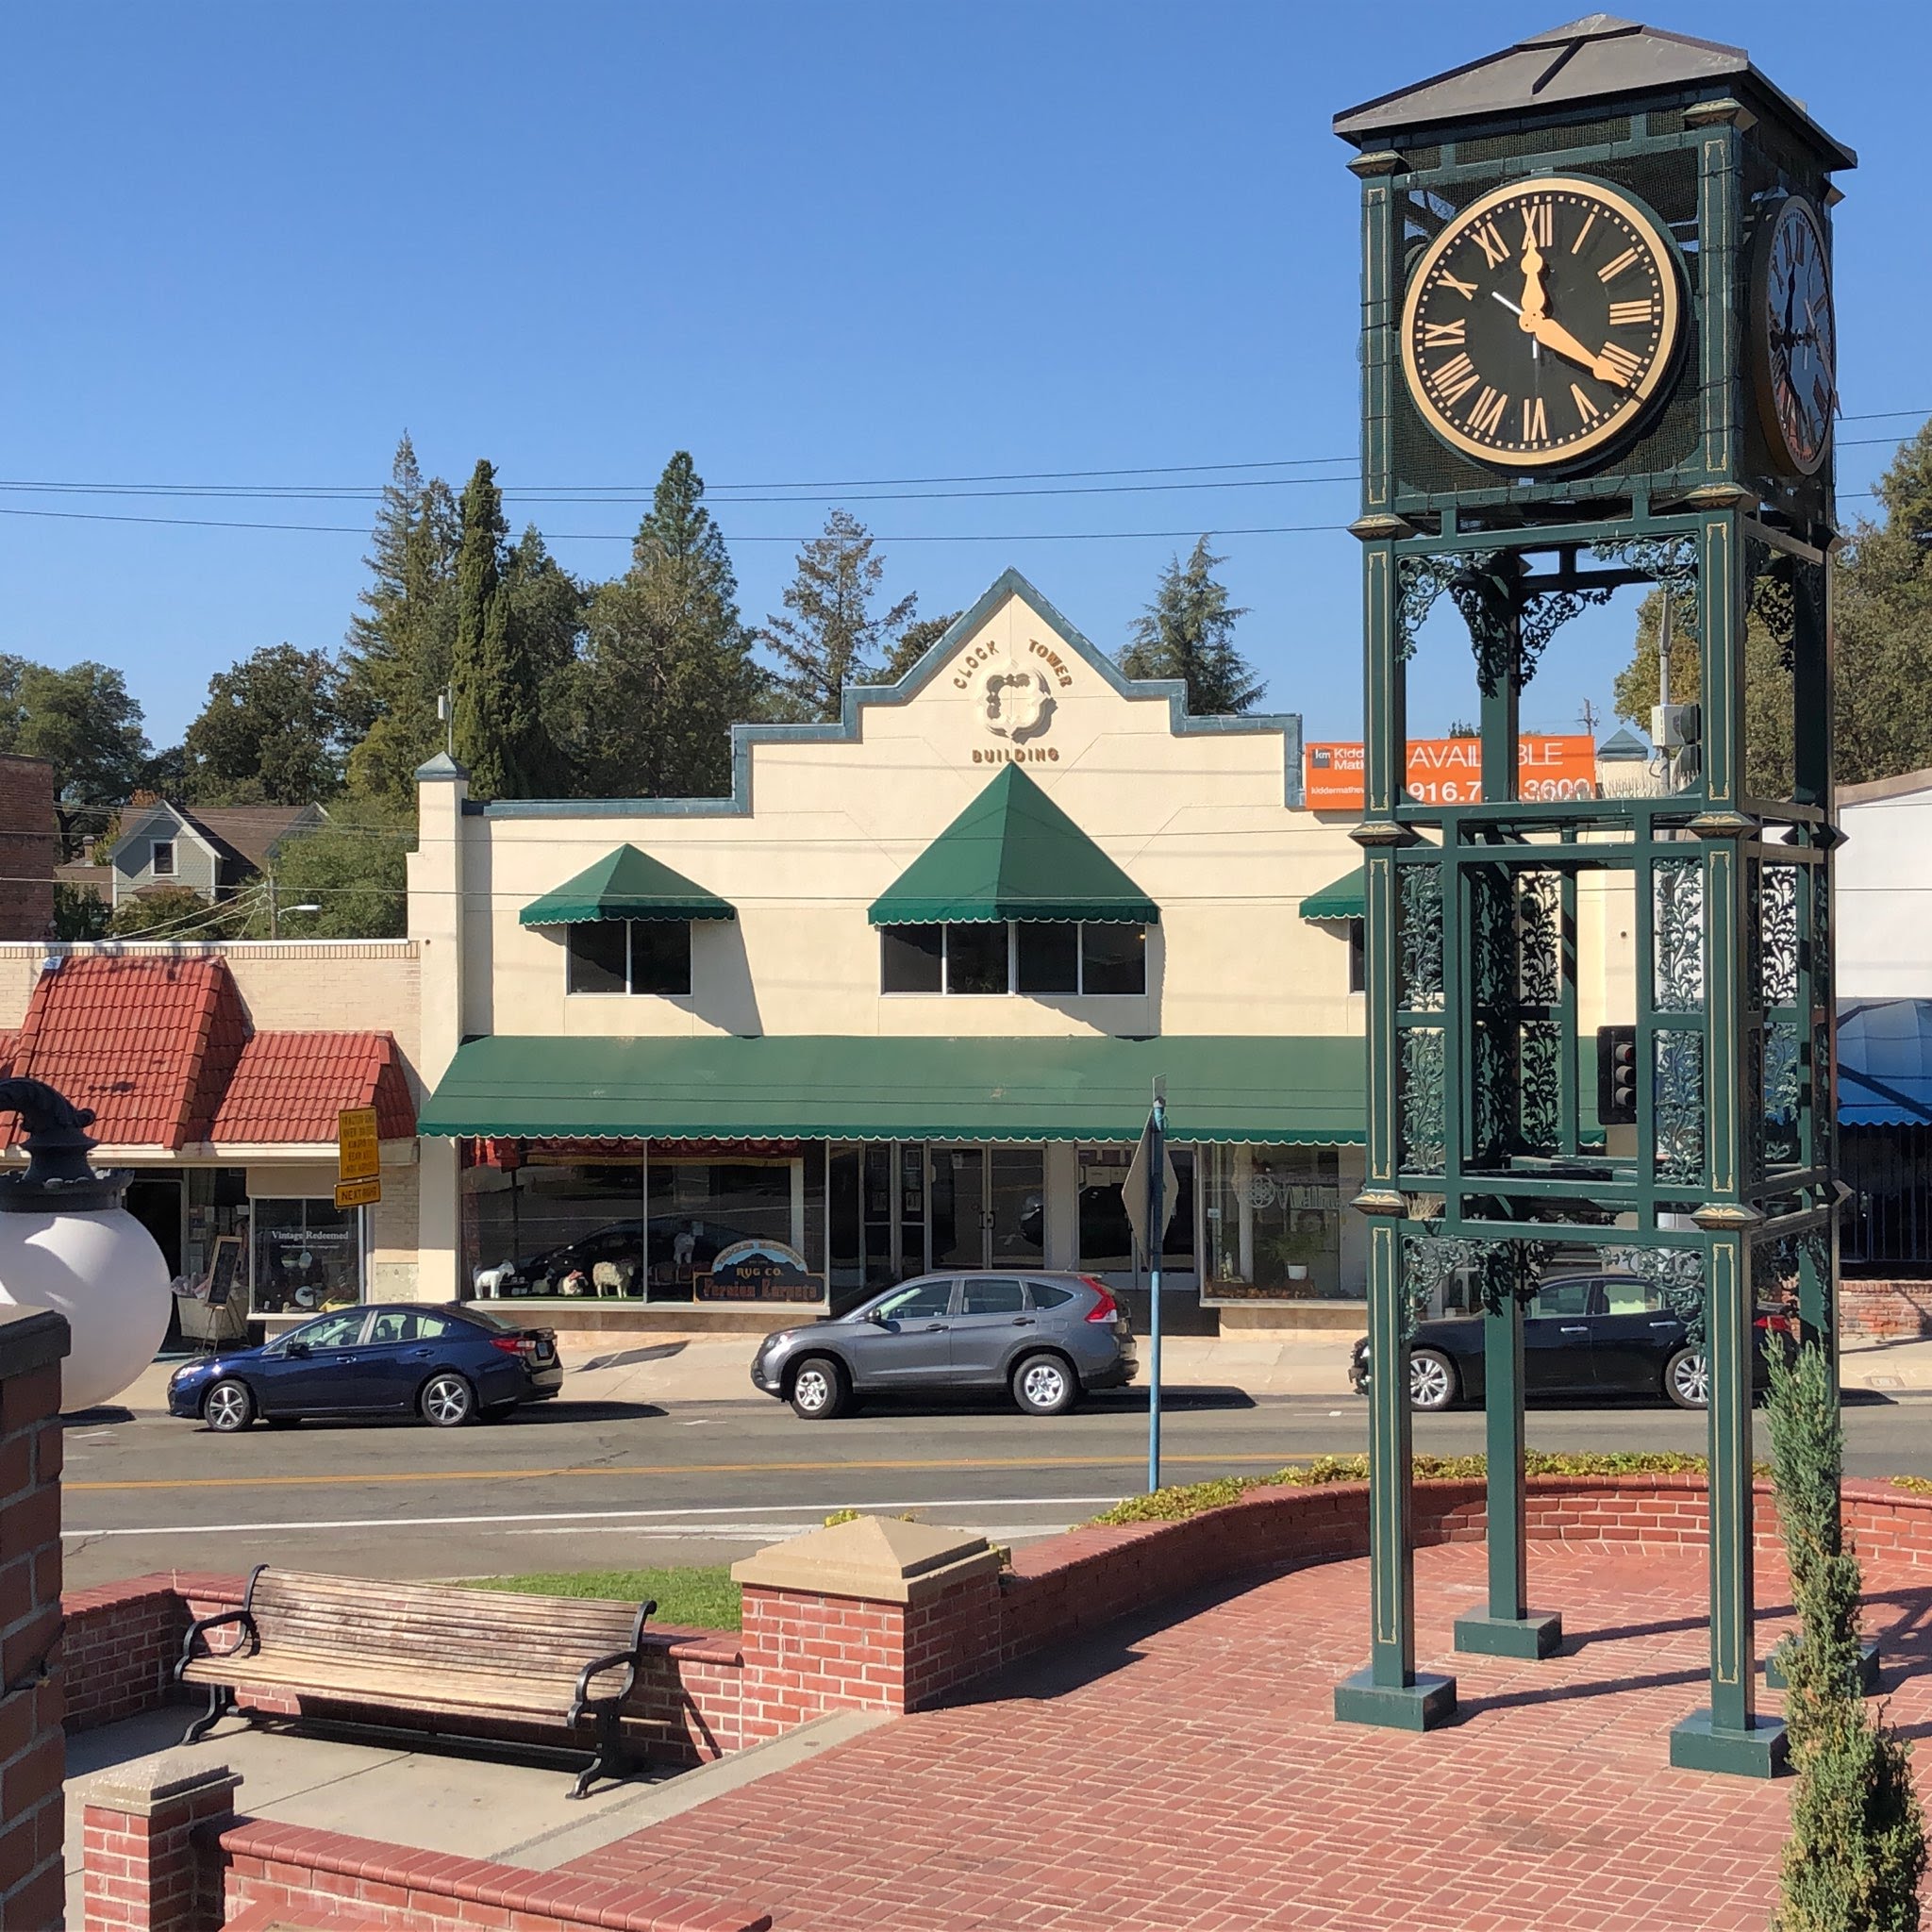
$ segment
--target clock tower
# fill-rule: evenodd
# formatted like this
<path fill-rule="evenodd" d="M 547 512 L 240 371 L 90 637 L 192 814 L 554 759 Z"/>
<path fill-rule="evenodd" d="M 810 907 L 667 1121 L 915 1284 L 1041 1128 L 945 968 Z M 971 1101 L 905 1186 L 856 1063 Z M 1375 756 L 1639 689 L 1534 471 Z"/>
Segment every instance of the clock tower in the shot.
<path fill-rule="evenodd" d="M 1578 1320 L 1683 1328 L 1658 1393 L 1708 1409 L 1712 1628 L 1709 1701 L 1673 1732 L 1674 1764 L 1768 1776 L 1783 1753 L 1782 1729 L 1755 1707 L 1750 1426 L 1757 1301 L 1789 1294 L 1807 1336 L 1836 1354 L 1830 853 L 1834 843 L 1828 556 L 1838 540 L 1831 439 L 1837 406 L 1830 211 L 1854 157 L 1736 49 L 1597 13 L 1337 115 L 1362 203 L 1362 541 L 1365 609 L 1365 850 L 1369 1051 L 1367 1186 L 1357 1205 L 1370 1217 L 1372 1620 L 1370 1665 L 1336 1690 L 1338 1719 L 1424 1729 L 1454 1711 L 1455 1680 L 1415 1668 L 1409 1406 L 1441 1393 L 1410 1359 L 1416 1316 L 1448 1299 L 1483 1310 L 1490 1602 L 1456 1625 L 1459 1650 L 1541 1657 L 1560 1641 L 1560 1611 L 1530 1608 L 1523 1476 L 1525 1317 L 1576 1302 Z M 1637 798 L 1525 801 L 1518 787 L 1518 701 L 1558 626 L 1630 585 L 1668 590 L 1680 663 L 1694 661 L 1696 704 L 1661 708 L 1652 790 Z M 1427 806 L 1404 792 L 1407 665 L 1423 619 L 1446 595 L 1467 623 L 1481 694 L 1482 803 Z"/>

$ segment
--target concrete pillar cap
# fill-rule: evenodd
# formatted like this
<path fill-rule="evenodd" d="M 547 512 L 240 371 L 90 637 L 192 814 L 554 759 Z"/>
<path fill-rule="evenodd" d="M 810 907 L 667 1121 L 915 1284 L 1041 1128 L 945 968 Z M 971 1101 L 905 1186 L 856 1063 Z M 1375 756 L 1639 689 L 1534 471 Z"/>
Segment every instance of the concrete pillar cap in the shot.
<path fill-rule="evenodd" d="M 187 1755 L 165 1755 L 116 1767 L 96 1775 L 81 1788 L 85 1805 L 140 1816 L 153 1816 L 157 1811 L 176 1807 L 185 1800 L 220 1790 L 231 1794 L 244 1781 L 225 1764 L 205 1764 Z"/>
<path fill-rule="evenodd" d="M 732 1579 L 746 1587 L 907 1604 L 917 1602 L 963 1578 L 999 1571 L 1002 1557 L 980 1534 L 872 1516 L 863 1516 L 768 1547 L 732 1565 Z"/>

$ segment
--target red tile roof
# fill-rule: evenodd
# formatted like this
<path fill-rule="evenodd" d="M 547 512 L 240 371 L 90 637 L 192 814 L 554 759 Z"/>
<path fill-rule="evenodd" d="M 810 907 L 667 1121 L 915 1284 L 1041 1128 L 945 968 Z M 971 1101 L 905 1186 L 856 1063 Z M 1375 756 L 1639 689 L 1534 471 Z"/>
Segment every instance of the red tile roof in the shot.
<path fill-rule="evenodd" d="M 247 1036 L 246 1013 L 225 962 L 218 958 L 56 958 L 38 978 L 12 1058 L 11 1074 L 45 1080 L 76 1105 L 94 1111 L 93 1138 L 106 1144 L 179 1146 L 205 1139 Z"/>
<path fill-rule="evenodd" d="M 341 1108 L 375 1106 L 381 1139 L 408 1138 L 416 1133 L 413 1105 L 393 1040 L 389 1034 L 373 1032 L 275 1031 L 258 1033 L 247 1041 L 215 1118 L 210 1139 L 217 1142 L 312 1142 L 335 1140 Z"/>
<path fill-rule="evenodd" d="M 96 1116 L 92 1136 L 106 1145 L 181 1147 L 193 1142 L 261 1143 L 333 1141 L 340 1108 L 375 1105 L 382 1139 L 414 1135 L 414 1105 L 394 1040 L 387 1032 L 251 1032 L 245 1010 L 225 960 L 219 958 L 68 957 L 40 974 L 18 1035 L 0 1033 L 0 1072 L 42 1079 Z M 19 1140 L 18 1123 L 8 1123 L 3 1145 Z"/>

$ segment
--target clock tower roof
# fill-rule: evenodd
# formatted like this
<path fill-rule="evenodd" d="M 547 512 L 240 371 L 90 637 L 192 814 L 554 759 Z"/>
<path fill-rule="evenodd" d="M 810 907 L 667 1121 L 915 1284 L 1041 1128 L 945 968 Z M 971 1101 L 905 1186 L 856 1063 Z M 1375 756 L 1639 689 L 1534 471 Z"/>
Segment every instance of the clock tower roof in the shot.
<path fill-rule="evenodd" d="M 1528 112 L 1547 114 L 1621 96 L 1687 90 L 1725 91 L 1740 84 L 1807 134 L 1823 153 L 1827 169 L 1856 167 L 1856 155 L 1824 132 L 1803 108 L 1756 70 L 1745 49 L 1681 35 L 1599 11 L 1520 41 L 1509 47 L 1338 113 L 1333 131 L 1361 148 L 1385 144 L 1393 134 L 1426 128 L 1447 130 L 1453 124 L 1515 119 Z"/>

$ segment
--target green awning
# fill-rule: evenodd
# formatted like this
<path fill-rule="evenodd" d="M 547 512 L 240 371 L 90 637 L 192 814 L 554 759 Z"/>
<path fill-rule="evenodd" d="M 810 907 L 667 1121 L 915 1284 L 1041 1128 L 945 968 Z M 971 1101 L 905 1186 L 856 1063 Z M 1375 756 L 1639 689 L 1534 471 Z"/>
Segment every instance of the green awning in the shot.
<path fill-rule="evenodd" d="M 1167 1080 L 1169 1132 L 1179 1141 L 1354 1144 L 1364 1140 L 1364 1047 L 1360 1037 L 960 1038 L 800 1036 L 618 1038 L 491 1036 L 464 1043 L 420 1113 L 419 1131 L 438 1136 L 710 1140 L 770 1139 L 1133 1141 L 1144 1126 L 1154 1076 Z"/>
<path fill-rule="evenodd" d="M 1299 916 L 1306 921 L 1341 921 L 1365 918 L 1365 867 L 1359 867 L 1302 900 Z"/>
<path fill-rule="evenodd" d="M 1018 920 L 1157 923 L 1159 909 L 1018 766 L 1008 765 L 869 909 L 874 925 Z"/>
<path fill-rule="evenodd" d="M 726 920 L 735 918 L 735 909 L 725 901 L 630 844 L 625 844 L 561 886 L 522 908 L 519 923 L 529 926 L 588 923 L 608 920 Z"/>

